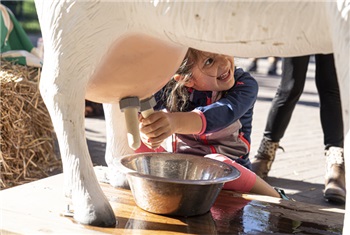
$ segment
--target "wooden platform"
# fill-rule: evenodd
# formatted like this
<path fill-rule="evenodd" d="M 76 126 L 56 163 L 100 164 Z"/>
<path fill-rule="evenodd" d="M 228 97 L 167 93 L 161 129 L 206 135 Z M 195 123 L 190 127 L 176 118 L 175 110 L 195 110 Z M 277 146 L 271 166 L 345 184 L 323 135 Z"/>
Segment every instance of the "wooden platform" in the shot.
<path fill-rule="evenodd" d="M 253 195 L 243 195 L 227 191 L 222 191 L 210 212 L 205 215 L 187 218 L 170 217 L 148 213 L 137 207 L 129 190 L 112 188 L 109 184 L 101 183 L 102 188 L 109 200 L 115 212 L 118 223 L 115 228 L 100 228 L 78 224 L 70 217 L 62 216 L 68 202 L 63 196 L 63 174 L 55 176 L 24 185 L 1 191 L 0 195 L 1 207 L 0 234 L 153 234 L 263 234 L 267 233 L 284 234 L 341 234 L 345 210 L 339 209 L 333 209 L 299 202 L 282 200 L 269 197 Z M 105 167 L 95 167 L 97 175 L 103 175 Z"/>

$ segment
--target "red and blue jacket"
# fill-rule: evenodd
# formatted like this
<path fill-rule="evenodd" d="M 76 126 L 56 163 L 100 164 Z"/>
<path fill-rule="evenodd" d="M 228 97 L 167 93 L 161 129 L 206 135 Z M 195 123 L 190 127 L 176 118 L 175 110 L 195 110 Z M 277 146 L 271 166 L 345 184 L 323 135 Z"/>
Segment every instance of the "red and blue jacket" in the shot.
<path fill-rule="evenodd" d="M 203 126 L 201 133 L 194 135 L 188 135 L 176 134 L 173 148 L 174 152 L 202 155 L 217 153 L 223 154 L 231 158 L 249 169 L 251 168 L 251 164 L 249 160 L 249 155 L 251 138 L 253 111 L 254 105 L 257 98 L 258 90 L 258 83 L 249 73 L 245 72 L 240 68 L 236 68 L 234 73 L 235 83 L 229 90 L 222 92 L 218 100 L 214 100 L 216 95 L 211 91 L 198 91 L 190 88 L 190 101 L 186 111 L 196 111 L 202 116 Z M 162 90 L 155 95 L 157 102 L 156 110 L 164 108 L 162 98 Z"/>

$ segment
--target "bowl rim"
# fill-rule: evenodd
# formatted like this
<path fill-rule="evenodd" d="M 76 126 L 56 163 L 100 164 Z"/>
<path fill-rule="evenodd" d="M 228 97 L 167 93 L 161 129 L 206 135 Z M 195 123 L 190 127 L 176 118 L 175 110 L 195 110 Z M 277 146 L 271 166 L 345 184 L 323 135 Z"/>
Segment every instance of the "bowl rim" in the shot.
<path fill-rule="evenodd" d="M 136 177 L 142 177 L 142 178 L 154 181 L 167 183 L 182 184 L 203 185 L 222 184 L 229 181 L 232 181 L 240 177 L 241 173 L 237 168 L 233 166 L 223 162 L 213 159 L 191 154 L 174 153 L 168 152 L 163 152 L 159 153 L 153 152 L 148 153 L 138 153 L 125 155 L 118 159 L 117 164 L 124 174 Z M 146 155 L 171 155 L 175 154 L 179 156 L 184 156 L 188 157 L 189 156 L 198 158 L 202 158 L 206 161 L 212 162 L 216 164 L 222 165 L 228 168 L 232 171 L 226 176 L 214 179 L 206 180 L 185 180 L 166 178 L 147 174 L 143 174 L 129 168 L 124 165 L 122 161 L 128 158 L 131 159 Z"/>

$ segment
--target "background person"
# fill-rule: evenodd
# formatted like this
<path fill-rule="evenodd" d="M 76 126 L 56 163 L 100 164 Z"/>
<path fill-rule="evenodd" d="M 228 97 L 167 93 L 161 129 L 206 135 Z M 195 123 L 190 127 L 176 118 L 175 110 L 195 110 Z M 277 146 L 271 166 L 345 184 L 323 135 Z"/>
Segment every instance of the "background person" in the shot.
<path fill-rule="evenodd" d="M 315 80 L 320 100 L 320 111 L 321 123 L 324 135 L 324 139 L 326 163 L 325 188 L 324 196 L 326 200 L 345 203 L 346 190 L 345 187 L 345 174 L 343 148 L 343 124 L 340 95 L 334 62 L 333 54 L 323 55 L 315 54 L 316 68 Z M 276 151 L 290 121 L 294 109 L 303 91 L 306 78 L 306 74 L 310 56 L 302 56 L 282 59 L 282 79 L 278 88 L 268 115 L 265 131 L 258 150 L 253 160 L 252 166 L 252 170 L 263 179 L 266 179 L 276 155 Z"/>

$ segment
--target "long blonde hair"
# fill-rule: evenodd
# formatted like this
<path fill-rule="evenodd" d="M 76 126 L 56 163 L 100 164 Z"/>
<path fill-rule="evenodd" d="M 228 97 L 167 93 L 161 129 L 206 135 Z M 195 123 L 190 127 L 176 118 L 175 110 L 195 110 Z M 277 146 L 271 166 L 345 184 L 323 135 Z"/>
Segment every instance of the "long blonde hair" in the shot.
<path fill-rule="evenodd" d="M 165 105 L 168 111 L 172 112 L 176 112 L 187 111 L 188 106 L 188 102 L 190 94 L 189 92 L 189 88 L 185 86 L 186 82 L 187 82 L 191 79 L 193 66 L 197 63 L 199 56 L 204 53 L 200 51 L 192 48 L 189 48 L 182 63 L 176 72 L 176 73 L 184 77 L 181 81 L 177 81 L 173 78 L 166 84 L 164 93 L 166 101 Z"/>

